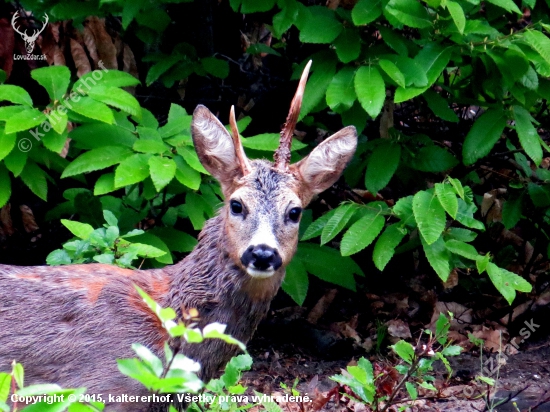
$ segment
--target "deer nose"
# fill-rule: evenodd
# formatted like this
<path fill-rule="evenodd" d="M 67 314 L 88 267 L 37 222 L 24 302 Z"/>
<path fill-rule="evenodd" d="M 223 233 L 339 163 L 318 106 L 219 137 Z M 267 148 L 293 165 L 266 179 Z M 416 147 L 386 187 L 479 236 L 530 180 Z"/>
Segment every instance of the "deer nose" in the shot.
<path fill-rule="evenodd" d="M 245 267 L 249 267 L 251 264 L 254 269 L 263 270 L 269 270 L 267 269 L 277 270 L 282 264 L 282 260 L 277 250 L 264 244 L 248 247 L 241 257 L 241 261 Z"/>

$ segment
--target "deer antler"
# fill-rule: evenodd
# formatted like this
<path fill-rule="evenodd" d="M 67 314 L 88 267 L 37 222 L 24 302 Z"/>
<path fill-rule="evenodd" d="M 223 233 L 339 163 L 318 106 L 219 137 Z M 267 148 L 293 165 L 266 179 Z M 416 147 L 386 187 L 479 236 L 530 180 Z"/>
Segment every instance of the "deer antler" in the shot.
<path fill-rule="evenodd" d="M 308 76 L 312 61 L 310 60 L 305 67 L 303 72 L 295 95 L 291 103 L 290 110 L 281 134 L 279 147 L 274 154 L 275 164 L 276 169 L 285 172 L 288 170 L 288 166 L 290 162 L 292 139 L 300 111 L 304 92 Z"/>
<path fill-rule="evenodd" d="M 16 21 L 19 16 L 19 11 L 16 11 L 13 15 L 12 20 L 11 22 L 15 32 L 16 32 L 22 36 L 25 37 L 27 36 L 26 33 L 27 32 L 23 33 L 16 27 Z"/>
<path fill-rule="evenodd" d="M 243 176 L 249 174 L 251 170 L 250 163 L 245 153 L 241 143 L 235 116 L 234 106 L 231 106 L 230 115 L 230 123 L 231 133 L 236 155 L 242 171 Z"/>

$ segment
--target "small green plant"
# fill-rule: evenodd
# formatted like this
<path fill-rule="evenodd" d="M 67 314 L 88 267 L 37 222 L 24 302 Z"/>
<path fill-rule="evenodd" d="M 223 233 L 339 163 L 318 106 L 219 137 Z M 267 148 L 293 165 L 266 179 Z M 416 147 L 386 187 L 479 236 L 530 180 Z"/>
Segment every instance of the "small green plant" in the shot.
<path fill-rule="evenodd" d="M 396 403 L 396 397 L 404 388 L 409 396 L 407 401 L 400 399 L 398 403 L 415 401 L 418 397 L 418 388 L 420 387 L 426 390 L 438 391 L 433 385 L 435 378 L 430 374 L 433 369 L 434 362 L 441 361 L 445 366 L 450 376 L 453 372 L 446 357 L 460 355 L 462 348 L 458 345 L 452 345 L 448 338 L 450 320 L 441 313 L 435 325 L 435 333 L 430 330 L 424 331 L 428 336 L 426 343 L 419 342 L 416 347 L 407 342 L 402 340 L 391 346 L 395 354 L 400 358 L 398 363 L 394 366 L 374 369 L 372 363 L 363 357 L 358 361 L 356 366 L 348 366 L 346 371 L 339 375 L 332 376 L 331 379 L 349 388 L 351 392 L 346 391 L 344 395 L 368 405 L 376 412 L 383 412 Z"/>

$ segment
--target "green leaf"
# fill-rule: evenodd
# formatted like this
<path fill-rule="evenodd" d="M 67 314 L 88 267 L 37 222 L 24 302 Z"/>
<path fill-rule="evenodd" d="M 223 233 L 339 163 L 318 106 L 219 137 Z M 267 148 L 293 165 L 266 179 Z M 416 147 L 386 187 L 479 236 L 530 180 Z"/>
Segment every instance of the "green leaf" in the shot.
<path fill-rule="evenodd" d="M 453 168 L 458 164 L 458 160 L 447 150 L 438 146 L 432 145 L 430 146 L 426 146 L 420 149 L 410 163 L 409 166 L 420 171 L 436 173 L 442 172 Z"/>
<path fill-rule="evenodd" d="M 148 154 L 133 154 L 120 162 L 120 165 L 116 168 L 114 182 L 116 188 L 122 187 L 142 181 L 150 175 L 148 160 L 152 157 Z"/>
<path fill-rule="evenodd" d="M 93 232 L 94 228 L 90 225 L 85 223 L 63 219 L 61 219 L 61 223 L 75 236 L 83 240 L 87 240 Z"/>
<path fill-rule="evenodd" d="M 170 107 L 168 118 L 168 122 L 164 126 L 159 129 L 160 137 L 165 138 L 184 132 L 185 130 L 189 130 L 192 119 L 192 116 L 188 115 L 184 108 L 179 105 L 172 103 Z"/>
<path fill-rule="evenodd" d="M 542 160 L 543 153 L 540 143 L 540 138 L 535 127 L 533 126 L 530 113 L 524 108 L 520 106 L 513 106 L 513 111 L 516 128 L 517 133 L 521 144 L 527 154 L 538 167 Z"/>
<path fill-rule="evenodd" d="M 61 177 L 63 178 L 97 170 L 101 170 L 119 163 L 131 156 L 133 153 L 130 149 L 118 146 L 105 146 L 85 152 L 69 164 L 63 172 Z"/>
<path fill-rule="evenodd" d="M 326 94 L 326 100 L 329 107 L 336 112 L 341 112 L 350 109 L 357 98 L 355 93 L 354 82 L 355 71 L 354 67 L 346 66 L 335 75 L 328 87 Z"/>
<path fill-rule="evenodd" d="M 0 87 L 0 102 L 4 101 L 8 101 L 17 104 L 25 105 L 30 107 L 34 106 L 32 100 L 29 94 L 21 87 L 13 85 L 8 85 L 2 84 Z"/>
<path fill-rule="evenodd" d="M 284 4 L 280 3 L 281 11 L 273 17 L 273 26 L 275 37 L 280 38 L 295 22 L 299 14 L 299 6 L 295 0 L 287 0 Z"/>
<path fill-rule="evenodd" d="M 326 223 L 323 229 L 321 237 L 321 245 L 325 244 L 331 240 L 342 231 L 358 209 L 358 205 L 353 203 L 350 203 L 342 205 L 335 209 L 335 212 L 332 216 Z"/>
<path fill-rule="evenodd" d="M 369 24 L 378 18 L 382 13 L 382 0 L 359 0 L 354 7 L 351 14 L 353 22 L 356 26 Z"/>
<path fill-rule="evenodd" d="M 229 65 L 227 61 L 212 57 L 201 58 L 201 63 L 205 71 L 210 74 L 214 76 L 219 78 L 224 79 L 229 75 Z"/>
<path fill-rule="evenodd" d="M 472 203 L 468 204 L 462 199 L 458 199 L 458 204 L 459 204 L 456 221 L 458 221 L 467 227 L 484 231 L 485 227 L 483 223 L 473 218 L 473 213 L 477 210 L 476 206 Z"/>
<path fill-rule="evenodd" d="M 401 145 L 385 140 L 375 148 L 369 160 L 365 176 L 365 186 L 371 193 L 376 194 L 379 190 L 384 188 L 390 181 L 399 165 L 401 157 Z"/>
<path fill-rule="evenodd" d="M 36 195 L 45 201 L 47 200 L 47 190 L 46 173 L 32 160 L 27 161 L 23 170 L 20 175 L 21 179 L 30 190 Z"/>
<path fill-rule="evenodd" d="M 182 147 L 178 149 L 178 152 L 183 158 L 188 165 L 197 171 L 204 174 L 210 174 L 206 170 L 202 165 L 195 150 L 191 149 L 187 147 Z"/>
<path fill-rule="evenodd" d="M 506 10 L 510 12 L 514 12 L 521 15 L 522 13 L 520 9 L 518 7 L 513 0 L 488 0 L 488 2 L 493 4 Z"/>
<path fill-rule="evenodd" d="M 70 132 L 69 137 L 75 141 L 79 148 L 92 149 L 107 146 L 123 146 L 129 148 L 131 148 L 137 140 L 133 133 L 126 129 L 114 124 L 96 123 L 81 125 Z"/>
<path fill-rule="evenodd" d="M 11 194 L 11 180 L 8 171 L 4 165 L 0 162 L 0 209 L 7 203 L 10 198 Z"/>
<path fill-rule="evenodd" d="M 277 133 L 266 133 L 243 139 L 241 139 L 243 147 L 256 150 L 272 152 L 278 148 L 280 139 L 280 135 Z M 291 151 L 300 150 L 308 146 L 293 137 Z"/>
<path fill-rule="evenodd" d="M 14 115 L 23 111 L 28 108 L 26 106 L 18 105 L 14 106 L 6 106 L 0 107 L 0 121 L 5 121 L 9 119 Z"/>
<path fill-rule="evenodd" d="M 100 71 L 95 71 L 84 74 L 80 79 L 75 82 L 72 88 L 73 91 L 79 90 L 83 95 L 97 85 L 100 85 L 110 87 L 127 87 L 139 85 L 140 81 L 129 73 L 117 70 L 102 70 Z M 101 77 L 96 76 L 99 73 Z M 99 78 L 94 78 L 94 75 Z"/>
<path fill-rule="evenodd" d="M 408 196 L 402 198 L 398 200 L 392 210 L 395 215 L 405 224 L 411 227 L 416 227 L 416 223 L 413 212 L 412 208 L 413 196 Z"/>
<path fill-rule="evenodd" d="M 459 240 L 465 242 L 469 242 L 473 241 L 477 237 L 477 233 L 467 229 L 454 227 L 452 227 L 448 229 L 448 230 L 445 234 L 447 237 L 455 240 Z"/>
<path fill-rule="evenodd" d="M 158 80 L 160 76 L 164 74 L 175 65 L 182 60 L 182 56 L 178 54 L 174 54 L 162 59 L 153 65 L 149 70 L 146 77 L 146 83 L 148 87 L 157 80 Z"/>
<path fill-rule="evenodd" d="M 406 45 L 403 41 L 403 39 L 401 35 L 397 33 L 389 27 L 379 26 L 378 28 L 382 37 L 382 39 L 389 47 L 395 51 L 400 55 L 405 57 L 408 56 L 408 49 Z"/>
<path fill-rule="evenodd" d="M 550 39 L 546 35 L 539 31 L 535 30 L 528 30 L 523 34 L 523 39 L 543 58 L 546 63 L 550 64 Z M 0 99 L 1 97 L 1 86 L 0 87 Z"/>
<path fill-rule="evenodd" d="M 20 150 L 13 150 L 4 158 L 4 163 L 7 169 L 13 173 L 14 177 L 18 177 L 22 171 L 27 161 L 27 153 Z"/>
<path fill-rule="evenodd" d="M 327 53 L 320 53 L 316 56 L 319 63 L 314 62 L 312 66 L 312 72 L 306 85 L 301 109 L 299 117 L 299 121 L 302 119 L 308 114 L 325 98 L 326 91 L 336 72 L 336 68 L 337 60 L 332 57 L 332 54 Z"/>
<path fill-rule="evenodd" d="M 16 133 L 10 134 L 6 134 L 1 126 L 0 128 L 0 160 L 4 159 L 11 152 L 15 146 L 16 140 Z"/>
<path fill-rule="evenodd" d="M 81 115 L 92 119 L 101 121 L 106 123 L 111 124 L 115 123 L 113 113 L 111 109 L 106 105 L 91 98 L 87 96 L 83 96 L 77 101 L 73 99 L 69 102 L 65 102 L 63 103 L 73 111 Z"/>
<path fill-rule="evenodd" d="M 443 207 L 452 218 L 455 219 L 458 211 L 458 203 L 456 193 L 453 187 L 449 184 L 435 183 L 435 191 L 440 202 Z"/>
<path fill-rule="evenodd" d="M 311 239 L 320 235 L 322 232 L 326 224 L 335 214 L 337 209 L 333 209 L 326 213 L 322 216 L 309 225 L 309 226 L 304 233 L 301 239 L 303 241 Z"/>
<path fill-rule="evenodd" d="M 450 13 L 453 20 L 460 34 L 464 33 L 466 23 L 466 19 L 462 8 L 459 3 L 451 0 L 446 1 L 447 8 Z"/>
<path fill-rule="evenodd" d="M 521 217 L 522 213 L 522 207 L 524 192 L 519 196 L 511 196 L 504 204 L 502 208 L 502 222 L 507 230 L 512 229 L 519 221 Z"/>
<path fill-rule="evenodd" d="M 52 101 L 59 101 L 67 91 L 70 81 L 71 74 L 69 69 L 65 66 L 50 66 L 31 70 L 31 77 L 34 79 L 47 90 L 49 96 Z"/>
<path fill-rule="evenodd" d="M 357 253 L 371 244 L 381 231 L 384 226 L 385 220 L 384 216 L 378 211 L 367 209 L 365 215 L 351 226 L 343 236 L 340 247 L 342 256 L 348 256 Z"/>
<path fill-rule="evenodd" d="M 470 165 L 474 163 L 479 159 L 485 156 L 489 153 L 500 137 L 506 125 L 506 116 L 502 110 L 493 109 L 489 109 L 476 120 L 465 139 L 463 147 L 463 160 L 465 165 Z"/>
<path fill-rule="evenodd" d="M 162 141 L 148 140 L 144 140 L 140 139 L 135 142 L 133 146 L 133 150 L 139 152 L 143 153 L 160 154 L 164 153 L 169 149 Z"/>
<path fill-rule="evenodd" d="M 391 347 L 399 357 L 411 365 L 415 356 L 414 351 L 414 347 L 409 343 L 405 341 L 401 340 L 395 344 L 391 346 Z"/>
<path fill-rule="evenodd" d="M 392 62 L 384 59 L 380 59 L 379 64 L 382 69 L 398 86 L 402 87 L 406 86 L 405 82 L 405 78 L 403 74 L 396 65 Z"/>
<path fill-rule="evenodd" d="M 519 291 L 529 293 L 532 289 L 531 284 L 521 277 L 514 273 L 498 267 L 494 263 L 488 262 L 486 269 L 489 277 L 496 288 L 508 302 L 511 305 L 516 296 L 516 290 Z"/>
<path fill-rule="evenodd" d="M 131 115 L 141 118 L 141 107 L 136 98 L 129 93 L 116 87 L 104 86 L 97 85 L 88 92 L 89 96 L 95 100 L 117 108 Z M 106 123 L 112 123 L 111 121 Z"/>
<path fill-rule="evenodd" d="M 386 11 L 400 22 L 410 27 L 417 28 L 432 28 L 432 22 L 430 17 L 424 6 L 420 2 L 413 0 L 390 0 L 387 4 Z"/>
<path fill-rule="evenodd" d="M 246 50 L 247 53 L 254 54 L 264 54 L 262 53 L 271 54 L 280 57 L 281 57 L 281 54 L 266 44 L 262 43 L 254 43 L 256 44 L 251 44 Z"/>
<path fill-rule="evenodd" d="M 289 264 L 286 269 L 286 274 L 281 287 L 298 305 L 302 305 L 306 297 L 309 283 L 307 272 L 302 262 L 295 257 Z"/>
<path fill-rule="evenodd" d="M 387 227 L 375 244 L 373 254 L 373 260 L 376 267 L 381 271 L 383 271 L 388 262 L 389 262 L 395 253 L 395 249 L 406 235 L 407 231 L 398 224 L 394 224 Z"/>
<path fill-rule="evenodd" d="M 544 185 L 540 186 L 537 184 L 529 181 L 528 188 L 528 192 L 531 199 L 535 207 L 541 208 L 546 207 L 550 205 L 550 185 Z"/>
<path fill-rule="evenodd" d="M 9 134 L 30 129 L 41 124 L 47 120 L 47 119 L 43 112 L 33 108 L 24 108 L 26 109 L 14 115 L 6 121 L 5 132 Z"/>
<path fill-rule="evenodd" d="M 242 0 L 241 13 L 246 14 L 258 12 L 265 12 L 271 10 L 274 6 L 277 0 Z"/>
<path fill-rule="evenodd" d="M 65 144 L 67 140 L 68 136 L 66 132 L 59 134 L 53 129 L 45 133 L 42 137 L 42 141 L 45 147 L 55 153 L 60 154 L 65 147 Z"/>
<path fill-rule="evenodd" d="M 454 111 L 450 109 L 447 101 L 441 95 L 437 93 L 432 90 L 426 90 L 422 96 L 426 101 L 429 107 L 435 115 L 444 120 L 451 122 L 458 122 L 459 120 L 457 115 Z"/>
<path fill-rule="evenodd" d="M 455 240 L 450 240 L 446 242 L 446 246 L 448 250 L 455 254 L 466 258 L 475 261 L 479 258 L 479 254 L 475 248 L 475 247 L 471 245 L 461 241 Z"/>
<path fill-rule="evenodd" d="M 337 250 L 327 247 L 314 244 L 304 243 L 299 243 L 296 258 L 300 260 L 308 272 L 323 280 L 342 286 L 355 291 L 355 283 L 354 274 L 365 276 L 360 268 L 351 258 L 342 256 Z"/>
<path fill-rule="evenodd" d="M 431 266 L 444 283 L 448 278 L 451 271 L 450 261 L 451 255 L 441 236 L 433 244 L 427 244 L 423 237 L 421 235 L 420 239 L 427 259 Z"/>
<path fill-rule="evenodd" d="M 361 50 L 361 39 L 359 35 L 356 30 L 349 28 L 345 28 L 338 37 L 334 43 L 335 50 L 337 55 L 339 59 L 342 63 L 348 63 L 358 58 Z"/>
<path fill-rule="evenodd" d="M 175 176 L 178 181 L 182 184 L 194 190 L 198 190 L 200 186 L 201 181 L 201 177 L 199 172 L 189 166 L 182 157 L 178 155 L 174 157 L 174 161 L 177 167 L 175 172 Z"/>
<path fill-rule="evenodd" d="M 362 66 L 357 70 L 355 78 L 355 90 L 359 101 L 367 113 L 373 118 L 377 117 L 382 109 L 386 96 L 385 85 L 382 77 L 376 67 L 370 65 L 368 66 Z"/>
<path fill-rule="evenodd" d="M 336 39 L 343 29 L 342 23 L 339 22 L 335 15 L 334 11 L 322 6 L 312 6 L 307 8 L 307 12 L 310 13 L 305 23 L 301 28 L 299 36 L 300 41 L 306 43 L 326 44 L 331 43 Z"/>
<path fill-rule="evenodd" d="M 416 388 L 414 384 L 410 382 L 405 382 L 406 389 L 411 399 L 412 400 L 416 400 L 418 396 L 418 393 Z"/>
<path fill-rule="evenodd" d="M 158 193 L 174 178 L 176 171 L 176 164 L 173 159 L 166 158 L 162 158 L 158 156 L 153 156 L 148 160 L 149 165 L 151 178 L 156 189 Z"/>
<path fill-rule="evenodd" d="M 426 191 L 418 191 L 413 198 L 413 211 L 418 227 L 423 239 L 430 245 L 439 239 L 441 234 L 445 228 L 446 220 L 445 210 L 443 208 L 435 193 Z"/>

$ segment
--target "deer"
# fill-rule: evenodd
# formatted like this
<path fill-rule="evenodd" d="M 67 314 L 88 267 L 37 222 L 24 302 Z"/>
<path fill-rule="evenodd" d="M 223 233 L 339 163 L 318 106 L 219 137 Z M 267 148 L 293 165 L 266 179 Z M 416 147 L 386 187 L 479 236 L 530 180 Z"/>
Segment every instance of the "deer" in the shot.
<path fill-rule="evenodd" d="M 136 291 L 136 284 L 162 306 L 174 308 L 179 316 L 193 308 L 199 310 L 199 327 L 215 322 L 227 325 L 226 332 L 244 343 L 248 342 L 266 313 L 285 276 L 285 270 L 297 248 L 299 224 L 303 208 L 317 195 L 333 185 L 339 178 L 354 154 L 357 144 L 357 133 L 353 126 L 345 127 L 316 146 L 307 157 L 294 164 L 290 164 L 291 144 L 300 109 L 311 61 L 304 69 L 272 162 L 262 159 L 248 160 L 241 143 L 233 106 L 230 112 L 230 133 L 205 106 L 200 105 L 194 110 L 191 128 L 192 138 L 199 159 L 208 172 L 219 181 L 225 199 L 216 216 L 205 223 L 194 250 L 179 263 L 159 269 L 133 270 L 105 264 L 23 267 L 0 264 L 0 371 L 9 371 L 11 362 L 15 359 L 25 367 L 25 383 L 56 383 L 64 387 L 86 387 L 89 394 L 116 395 L 148 395 L 147 388 L 118 372 L 116 360 L 133 357 L 131 346 L 135 342 L 144 345 L 161 358 L 168 335 L 161 322 Z M 238 347 L 216 339 L 209 339 L 200 344 L 169 340 L 171 347 L 200 363 L 199 377 L 207 383 L 238 351 Z M 147 411 L 148 404 L 106 402 L 105 411 Z"/>

